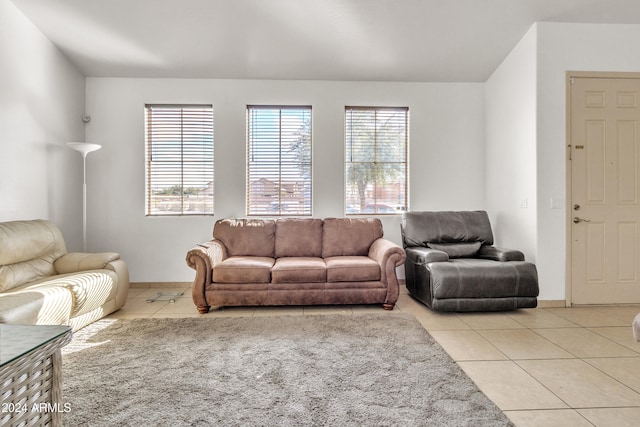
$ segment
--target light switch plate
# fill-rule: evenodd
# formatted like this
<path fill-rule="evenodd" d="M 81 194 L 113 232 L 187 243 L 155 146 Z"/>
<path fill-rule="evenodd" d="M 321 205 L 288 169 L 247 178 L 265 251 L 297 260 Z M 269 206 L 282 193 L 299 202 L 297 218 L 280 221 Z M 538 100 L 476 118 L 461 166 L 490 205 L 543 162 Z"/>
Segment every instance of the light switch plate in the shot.
<path fill-rule="evenodd" d="M 563 205 L 563 199 L 561 198 L 556 198 L 552 197 L 551 199 L 550 197 L 550 208 L 553 209 L 562 209 Z"/>

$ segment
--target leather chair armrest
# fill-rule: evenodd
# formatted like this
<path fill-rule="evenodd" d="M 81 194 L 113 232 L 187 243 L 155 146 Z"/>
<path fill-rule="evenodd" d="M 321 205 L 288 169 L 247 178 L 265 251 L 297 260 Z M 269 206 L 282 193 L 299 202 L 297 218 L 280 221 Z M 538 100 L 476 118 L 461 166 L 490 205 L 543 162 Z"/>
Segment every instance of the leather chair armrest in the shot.
<path fill-rule="evenodd" d="M 487 259 L 503 262 L 510 261 L 524 261 L 525 259 L 524 255 L 521 251 L 510 249 L 494 247 L 494 246 L 483 245 L 480 249 L 478 253 L 478 258 Z"/>
<path fill-rule="evenodd" d="M 632 327 L 634 339 L 639 342 L 640 342 L 640 313 L 635 316 L 635 317 L 632 323 Z"/>
<path fill-rule="evenodd" d="M 75 252 L 66 254 L 54 261 L 54 267 L 57 273 L 60 274 L 72 273 L 89 270 L 104 269 L 111 262 L 120 259 L 120 254 L 112 252 L 96 253 L 83 253 Z"/>
<path fill-rule="evenodd" d="M 425 265 L 432 262 L 445 262 L 449 261 L 449 257 L 446 252 L 434 249 L 423 247 L 410 247 L 406 249 L 407 258 L 411 260 L 413 264 L 420 265 Z"/>

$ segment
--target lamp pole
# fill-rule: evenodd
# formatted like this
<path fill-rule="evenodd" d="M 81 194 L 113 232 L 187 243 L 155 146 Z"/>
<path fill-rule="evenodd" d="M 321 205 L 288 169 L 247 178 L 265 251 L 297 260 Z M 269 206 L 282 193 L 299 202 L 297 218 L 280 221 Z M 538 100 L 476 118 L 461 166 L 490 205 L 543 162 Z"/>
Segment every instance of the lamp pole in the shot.
<path fill-rule="evenodd" d="M 86 172 L 86 158 L 89 153 L 100 149 L 101 145 L 83 142 L 68 142 L 67 145 L 71 148 L 81 153 L 83 158 L 83 251 L 87 253 L 87 195 Z"/>

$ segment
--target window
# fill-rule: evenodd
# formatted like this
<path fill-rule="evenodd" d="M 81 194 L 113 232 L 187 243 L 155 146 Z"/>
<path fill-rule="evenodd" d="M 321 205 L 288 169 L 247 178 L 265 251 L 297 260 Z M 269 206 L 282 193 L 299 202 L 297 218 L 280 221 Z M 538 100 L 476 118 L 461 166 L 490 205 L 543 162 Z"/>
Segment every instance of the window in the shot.
<path fill-rule="evenodd" d="M 312 186 L 311 181 L 311 106 L 247 106 L 247 215 L 311 215 Z"/>
<path fill-rule="evenodd" d="M 408 134 L 408 108 L 360 107 L 345 107 L 345 214 L 395 214 L 407 209 L 407 164 Z"/>
<path fill-rule="evenodd" d="M 146 141 L 146 215 L 151 216 L 174 215 L 213 215 L 213 109 L 211 105 L 146 105 L 146 119 L 145 123 Z"/>

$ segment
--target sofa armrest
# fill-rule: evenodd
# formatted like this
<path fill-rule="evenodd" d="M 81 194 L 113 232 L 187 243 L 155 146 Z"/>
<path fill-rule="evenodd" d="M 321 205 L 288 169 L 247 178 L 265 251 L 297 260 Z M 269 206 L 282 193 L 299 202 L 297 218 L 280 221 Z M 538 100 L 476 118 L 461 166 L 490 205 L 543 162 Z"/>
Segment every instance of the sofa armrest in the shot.
<path fill-rule="evenodd" d="M 228 257 L 226 248 L 222 242 L 215 239 L 210 240 L 210 241 L 198 244 L 188 251 L 186 259 L 187 265 L 197 271 L 197 263 L 200 258 L 205 263 L 212 268 L 217 264 Z"/>
<path fill-rule="evenodd" d="M 500 248 L 492 246 L 482 245 L 478 253 L 478 258 L 487 259 L 504 262 L 509 261 L 524 261 L 525 259 L 524 255 L 521 251 L 510 249 Z"/>
<path fill-rule="evenodd" d="M 125 261 L 121 259 L 117 259 L 108 263 L 104 268 L 112 271 L 116 274 L 118 282 L 115 299 L 116 303 L 115 310 L 119 309 L 124 306 L 127 300 L 130 286 L 130 283 L 128 267 Z"/>
<path fill-rule="evenodd" d="M 195 270 L 196 274 L 192 289 L 192 295 L 195 304 L 201 312 L 208 311 L 208 305 L 206 301 L 205 294 L 206 286 L 212 282 L 212 271 L 216 264 L 217 264 L 228 257 L 226 248 L 222 242 L 213 238 L 212 240 L 198 245 L 189 250 L 186 257 L 186 261 L 187 265 Z"/>
<path fill-rule="evenodd" d="M 112 252 L 98 253 L 83 253 L 75 252 L 73 253 L 68 253 L 54 261 L 54 267 L 57 273 L 60 274 L 74 273 L 82 271 L 100 269 L 105 269 L 110 262 L 120 259 L 120 254 Z"/>
<path fill-rule="evenodd" d="M 396 271 L 396 267 L 403 265 L 406 259 L 406 255 L 404 249 L 398 245 L 384 238 L 379 238 L 373 242 L 369 250 L 368 256 L 380 265 L 381 275 L 381 281 L 387 285 L 387 298 L 384 304 L 390 304 L 392 308 L 398 298 L 399 290 L 399 286 Z"/>
<path fill-rule="evenodd" d="M 369 250 L 368 256 L 382 266 L 385 265 L 391 261 L 394 268 L 404 264 L 406 256 L 404 250 L 398 245 L 384 238 L 379 238 L 373 242 Z"/>
<path fill-rule="evenodd" d="M 410 259 L 413 264 L 420 265 L 425 265 L 432 262 L 445 262 L 449 261 L 449 257 L 446 252 L 434 249 L 423 247 L 410 247 L 406 249 L 406 255 L 408 259 Z"/>

